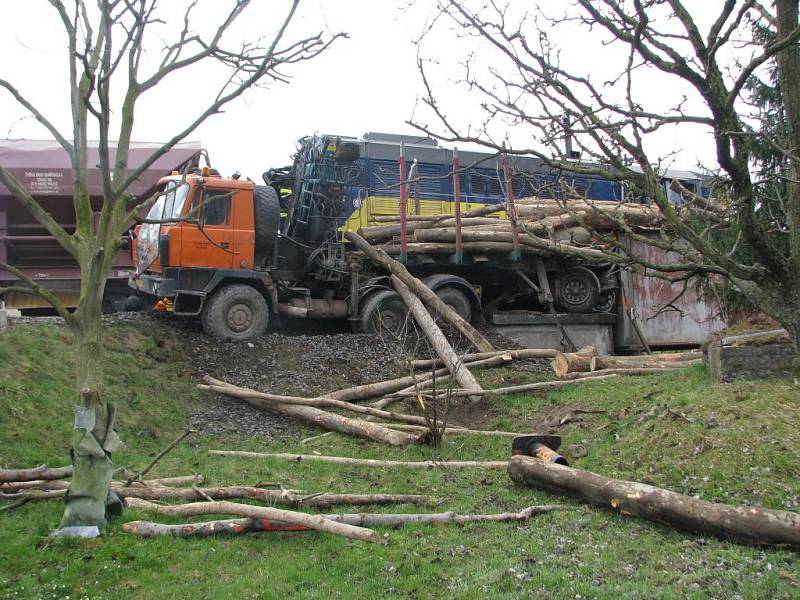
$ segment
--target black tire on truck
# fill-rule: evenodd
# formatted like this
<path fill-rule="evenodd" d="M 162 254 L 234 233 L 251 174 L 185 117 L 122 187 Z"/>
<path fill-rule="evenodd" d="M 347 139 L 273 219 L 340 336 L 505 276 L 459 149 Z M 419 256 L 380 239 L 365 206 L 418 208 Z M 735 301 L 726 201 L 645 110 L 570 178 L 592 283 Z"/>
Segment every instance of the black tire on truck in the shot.
<path fill-rule="evenodd" d="M 394 334 L 401 333 L 408 319 L 408 310 L 405 304 L 398 294 L 392 290 L 383 290 L 370 295 L 366 298 L 361 306 L 360 315 L 360 320 L 358 324 L 358 331 L 362 333 L 379 333 L 384 330 Z"/>
<path fill-rule="evenodd" d="M 585 267 L 573 267 L 558 275 L 555 284 L 555 295 L 558 305 L 568 313 L 589 313 L 598 302 L 600 294 L 600 283 L 595 273 Z"/>
<path fill-rule="evenodd" d="M 450 286 L 446 286 L 436 290 L 435 293 L 445 304 L 449 306 L 463 319 L 467 322 L 471 322 L 472 316 L 472 306 L 470 301 L 466 294 L 458 288 Z"/>
<path fill-rule="evenodd" d="M 258 263 L 262 262 L 272 256 L 274 245 L 280 226 L 280 202 L 277 192 L 270 186 L 257 186 L 254 191 L 254 210 L 256 253 Z"/>
<path fill-rule="evenodd" d="M 206 301 L 201 314 L 201 320 L 203 329 L 207 335 L 224 340 L 239 341 L 249 339 L 257 336 L 264 332 L 268 324 L 269 314 L 269 308 L 265 299 L 259 291 L 252 287 L 242 284 L 230 284 L 219 289 Z"/>

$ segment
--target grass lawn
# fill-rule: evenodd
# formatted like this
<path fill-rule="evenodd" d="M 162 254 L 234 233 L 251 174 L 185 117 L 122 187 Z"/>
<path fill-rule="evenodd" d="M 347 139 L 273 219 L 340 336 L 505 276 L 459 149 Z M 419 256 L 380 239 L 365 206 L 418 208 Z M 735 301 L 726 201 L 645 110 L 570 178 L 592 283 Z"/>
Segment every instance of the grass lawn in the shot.
<path fill-rule="evenodd" d="M 229 434 L 197 436 L 168 455 L 154 470 L 154 477 L 202 473 L 211 485 L 273 481 L 308 491 L 430 493 L 444 500 L 434 511 L 498 512 L 558 501 L 578 509 L 542 515 L 522 525 L 510 523 L 429 526 L 390 530 L 387 546 L 375 546 L 311 532 L 196 539 L 143 539 L 121 532 L 121 522 L 135 519 L 170 520 L 130 509 L 112 524 L 106 536 L 92 540 L 58 540 L 47 537 L 59 520 L 61 505 L 53 501 L 33 502 L 13 511 L 0 513 L 0 598 L 598 598 L 800 598 L 800 565 L 796 551 L 754 548 L 678 532 L 647 522 L 618 516 L 512 483 L 503 470 L 417 471 L 210 457 L 209 449 L 300 452 L 388 459 L 507 459 L 510 439 L 450 436 L 441 448 L 417 447 L 394 449 L 333 434 L 306 445 L 276 444 Z M 674 373 L 585 383 L 545 395 L 518 395 L 496 399 L 492 427 L 524 431 L 536 416 L 576 408 L 604 410 L 561 428 L 565 444 L 584 443 L 589 455 L 572 463 L 608 476 L 635 479 L 711 500 L 797 510 L 800 503 L 800 389 L 789 381 L 750 381 L 720 385 L 710 380 L 701 366 Z M 0 466 L 11 468 L 46 463 L 52 466 L 66 465 L 72 406 L 72 359 L 68 335 L 56 326 L 17 326 L 0 332 Z M 187 408 L 198 396 L 197 379 L 174 332 L 158 323 L 115 325 L 107 341 L 105 394 L 114 396 L 121 408 L 118 428 L 127 445 L 115 458 L 115 464 L 141 468 L 189 422 Z M 488 370 L 477 374 L 487 386 L 537 380 L 543 377 L 509 370 Z M 373 509 L 385 512 L 423 512 L 425 507 L 399 506 Z"/>

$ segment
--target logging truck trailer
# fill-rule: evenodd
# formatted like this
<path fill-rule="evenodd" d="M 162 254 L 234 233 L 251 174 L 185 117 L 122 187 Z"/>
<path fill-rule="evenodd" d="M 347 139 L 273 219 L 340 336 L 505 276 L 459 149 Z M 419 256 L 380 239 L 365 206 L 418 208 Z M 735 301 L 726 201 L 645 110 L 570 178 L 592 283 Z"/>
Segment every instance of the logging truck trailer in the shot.
<path fill-rule="evenodd" d="M 140 294 L 157 301 L 155 307 L 178 315 L 199 316 L 207 334 L 226 339 L 246 339 L 264 332 L 271 317 L 349 320 L 355 331 L 399 330 L 407 319 L 406 307 L 391 286 L 387 275 L 344 239 L 344 233 L 377 223 L 374 216 L 400 213 L 404 200 L 375 194 L 369 183 L 377 172 L 389 173 L 383 161 L 370 155 L 363 142 L 332 136 L 315 136 L 302 139 L 292 167 L 267 171 L 264 186 L 237 178 L 224 178 L 208 168 L 185 175 L 176 173 L 161 180 L 157 196 L 143 224 L 136 228 L 131 248 L 135 269 L 128 283 Z M 553 304 L 562 312 L 577 313 L 616 311 L 617 276 L 608 264 L 592 264 L 504 244 L 464 244 L 455 257 L 451 250 L 416 248 L 406 250 L 384 246 L 466 320 L 473 320 L 483 311 L 514 307 L 543 309 Z M 452 199 L 423 197 L 414 199 L 427 214 L 452 211 Z M 493 191 L 487 175 L 482 191 Z M 468 202 L 465 208 L 484 206 L 489 203 Z"/>
<path fill-rule="evenodd" d="M 135 230 L 131 247 L 135 268 L 128 285 L 155 302 L 157 308 L 177 315 L 198 315 L 207 333 L 226 339 L 244 339 L 260 334 L 273 317 L 349 320 L 356 332 L 401 328 L 407 317 L 406 308 L 385 274 L 344 238 L 348 231 L 366 231 L 406 214 L 406 234 L 379 246 L 402 262 L 466 320 L 474 320 L 482 311 L 492 323 L 512 329 L 529 325 L 509 322 L 524 312 L 553 320 L 563 334 L 562 317 L 566 313 L 582 328 L 608 330 L 609 348 L 639 348 L 641 339 L 634 329 L 642 329 L 651 346 L 695 346 L 722 325 L 706 301 L 689 293 L 675 296 L 673 286 L 599 263 L 581 261 L 507 243 L 409 243 L 408 232 L 414 219 L 498 206 L 514 197 L 530 196 L 558 198 L 565 187 L 592 200 L 625 200 L 625 190 L 616 182 L 550 170 L 538 160 L 522 158 L 511 159 L 511 168 L 500 169 L 496 156 L 463 152 L 460 165 L 454 151 L 438 147 L 434 141 L 382 134 L 368 134 L 362 139 L 317 135 L 301 139 L 291 166 L 264 172 L 265 186 L 235 177 L 223 178 L 211 169 L 163 178 L 147 221 Z M 680 182 L 689 189 L 699 189 L 703 182 L 686 177 Z M 659 303 L 679 307 L 676 311 L 658 311 Z M 649 256 L 654 263 L 666 257 Z"/>

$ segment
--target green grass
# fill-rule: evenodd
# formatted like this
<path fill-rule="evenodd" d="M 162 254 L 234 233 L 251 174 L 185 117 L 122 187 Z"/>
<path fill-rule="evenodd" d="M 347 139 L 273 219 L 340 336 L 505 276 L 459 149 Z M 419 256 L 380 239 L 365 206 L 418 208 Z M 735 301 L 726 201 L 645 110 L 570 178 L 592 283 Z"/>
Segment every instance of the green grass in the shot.
<path fill-rule="evenodd" d="M 10 513 L 0 513 L 0 598 L 381 598 L 654 598 L 798 598 L 798 554 L 787 550 L 754 548 L 678 532 L 657 525 L 596 510 L 512 483 L 504 471 L 421 471 L 358 468 L 308 463 L 295 464 L 207 456 L 207 449 L 319 452 L 323 454 L 398 459 L 503 459 L 509 455 L 509 439 L 451 436 L 441 448 L 416 447 L 397 449 L 334 435 L 306 445 L 273 444 L 231 434 L 199 436 L 168 455 L 156 468 L 157 476 L 203 473 L 211 484 L 251 483 L 268 480 L 308 491 L 430 493 L 445 499 L 438 509 L 480 513 L 518 509 L 532 504 L 564 502 L 579 509 L 542 515 L 523 525 L 510 523 L 415 527 L 389 531 L 388 546 L 366 545 L 316 533 L 268 534 L 198 540 L 165 539 L 145 540 L 122 533 L 121 522 L 153 516 L 130 510 L 100 539 L 80 541 L 50 539 L 47 532 L 58 523 L 61 507 L 55 502 L 30 503 Z M 677 373 L 587 383 L 543 396 L 516 395 L 496 400 L 491 425 L 502 429 L 523 430 L 546 414 L 563 413 L 575 407 L 608 411 L 560 428 L 566 445 L 584 442 L 590 454 L 572 464 L 607 475 L 635 479 L 713 500 L 796 510 L 800 499 L 800 419 L 797 386 L 785 381 L 743 382 L 721 385 L 710 381 L 701 367 Z M 73 391 L 69 338 L 60 328 L 15 327 L 0 333 L 0 465 L 65 464 Z M 142 466 L 188 422 L 187 407 L 196 397 L 194 374 L 177 339 L 160 325 L 115 326 L 107 344 L 105 391 L 122 405 L 120 431 L 128 446 L 114 458 L 117 465 Z M 507 370 L 493 370 L 478 374 L 487 386 L 536 380 L 537 376 Z M 375 508 L 385 512 L 415 512 L 415 506 Z M 660 407 L 651 418 L 639 418 L 654 405 Z"/>

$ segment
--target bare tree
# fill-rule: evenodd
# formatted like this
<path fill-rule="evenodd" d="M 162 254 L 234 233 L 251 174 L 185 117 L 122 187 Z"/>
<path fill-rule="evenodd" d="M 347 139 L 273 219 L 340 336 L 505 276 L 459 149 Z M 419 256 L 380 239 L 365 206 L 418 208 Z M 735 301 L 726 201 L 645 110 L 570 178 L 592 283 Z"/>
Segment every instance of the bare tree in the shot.
<path fill-rule="evenodd" d="M 0 85 L 54 137 L 71 158 L 76 229 L 69 232 L 44 210 L 28 190 L 0 164 L 0 180 L 78 263 L 82 277 L 78 307 L 72 313 L 57 297 L 8 264 L 0 263 L 0 267 L 14 274 L 20 283 L 0 290 L 0 295 L 10 292 L 37 294 L 50 302 L 74 335 L 77 353 L 77 393 L 72 450 L 74 470 L 61 527 L 97 525 L 101 531 L 119 502 L 110 490 L 112 455 L 121 443 L 114 429 L 115 406 L 101 397 L 99 363 L 102 341 L 101 304 L 107 276 L 126 230 L 143 207 L 132 202 L 127 188 L 154 162 L 197 129 L 199 125 L 249 89 L 270 82 L 287 82 L 290 66 L 316 57 L 344 34 L 325 35 L 321 32 L 299 39 L 290 39 L 286 32 L 296 15 L 299 0 L 291 1 L 285 14 L 275 16 L 275 34 L 249 42 L 236 42 L 233 25 L 242 21 L 250 2 L 246 0 L 214 3 L 219 19 L 216 23 L 203 22 L 203 28 L 211 27 L 209 35 L 194 33 L 193 15 L 199 0 L 186 2 L 177 23 L 159 14 L 156 0 L 98 0 L 95 6 L 82 0 L 71 2 L 48 0 L 60 19 L 67 44 L 72 132 L 61 132 L 50 118 L 37 108 L 34 99 L 25 97 L 13 83 L 0 78 Z M 135 167 L 128 162 L 138 101 L 181 72 L 200 67 L 225 75 L 216 89 L 211 76 L 203 79 L 204 92 L 211 92 L 207 104 L 180 124 L 166 142 Z M 89 132 L 99 133 L 99 165 L 102 178 L 103 200 L 98 216 L 93 212 L 88 189 L 87 149 Z M 161 55 L 154 56 L 149 45 L 161 44 Z M 201 93 L 192 89 L 195 98 Z"/>
<path fill-rule="evenodd" d="M 438 0 L 438 11 L 422 38 L 449 25 L 460 40 L 479 40 L 480 51 L 465 56 L 464 95 L 476 94 L 483 117 L 478 124 L 457 122 L 440 100 L 442 89 L 433 80 L 429 61 L 420 60 L 426 117 L 416 116 L 409 123 L 432 136 L 451 142 L 473 142 L 500 152 L 539 157 L 555 169 L 622 182 L 632 194 L 650 197 L 662 213 L 667 225 L 658 235 L 644 235 L 619 221 L 620 236 L 602 236 L 602 246 L 611 247 L 616 260 L 645 273 L 683 282 L 696 275 L 719 274 L 737 286 L 752 302 L 787 328 L 796 348 L 800 350 L 800 40 L 797 0 L 777 0 L 769 7 L 756 0 L 725 0 L 707 20 L 708 5 L 692 2 L 692 9 L 679 0 L 579 0 L 569 3 L 543 3 L 530 12 L 519 2 L 473 4 L 467 0 Z M 716 164 L 710 174 L 716 179 L 719 203 L 710 203 L 705 195 L 673 181 L 671 190 L 663 186 L 664 160 L 653 155 L 651 140 L 668 128 L 700 128 L 713 136 Z M 765 139 L 757 119 L 750 84 L 771 65 L 776 65 L 785 123 L 781 137 Z M 775 147 L 782 159 L 775 176 L 782 185 L 768 185 L 753 175 L 755 141 Z M 573 40 L 580 36 L 583 59 L 579 67 L 566 61 L 556 44 L 557 32 L 567 29 Z M 637 243 L 661 248 L 676 260 L 670 265 L 648 264 L 636 250 Z M 667 107 L 654 105 L 653 85 L 669 97 L 670 90 L 686 90 L 686 95 Z M 595 75 L 602 57 L 611 56 L 612 77 Z M 692 212 L 677 209 L 669 197 L 671 191 L 681 196 Z M 521 147 L 505 138 L 510 129 L 517 134 L 511 138 L 532 140 Z M 720 230 L 734 231 L 735 243 L 721 241 Z M 581 161 L 566 150 L 573 135 Z M 757 40 L 751 33 L 755 27 L 768 33 Z"/>

